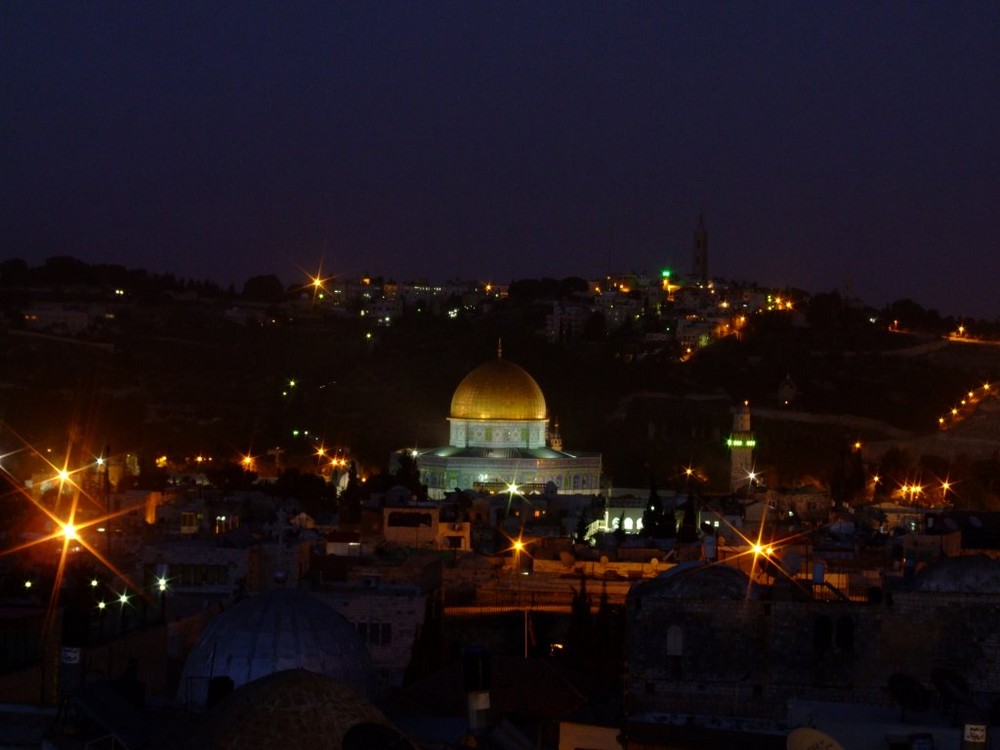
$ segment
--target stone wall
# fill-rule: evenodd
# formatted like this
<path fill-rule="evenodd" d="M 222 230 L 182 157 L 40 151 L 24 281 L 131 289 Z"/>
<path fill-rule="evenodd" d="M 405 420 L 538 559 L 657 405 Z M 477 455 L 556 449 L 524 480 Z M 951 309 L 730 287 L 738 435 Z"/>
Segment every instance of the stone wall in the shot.
<path fill-rule="evenodd" d="M 789 698 L 888 706 L 893 701 L 886 689 L 890 675 L 903 672 L 933 691 L 932 672 L 943 667 L 965 679 L 981 705 L 988 705 L 1000 695 L 1000 634 L 994 624 L 1000 621 L 1000 595 L 911 592 L 893 592 L 874 602 L 792 600 L 784 601 L 736 601 L 657 598 L 653 595 L 628 604 L 629 651 L 626 693 L 630 712 L 704 713 L 765 718 L 782 718 Z"/>

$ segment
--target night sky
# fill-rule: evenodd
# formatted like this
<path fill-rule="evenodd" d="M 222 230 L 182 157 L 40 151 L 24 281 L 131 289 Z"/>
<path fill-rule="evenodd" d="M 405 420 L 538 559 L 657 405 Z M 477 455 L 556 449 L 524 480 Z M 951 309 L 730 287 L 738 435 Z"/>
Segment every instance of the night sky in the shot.
<path fill-rule="evenodd" d="M 290 284 L 321 265 L 326 274 L 381 274 L 398 280 L 463 278 L 498 281 L 547 276 L 599 276 L 612 271 L 690 270 L 692 235 L 701 210 L 708 226 L 710 273 L 716 277 L 817 291 L 847 290 L 876 307 L 907 296 L 940 313 L 1000 317 L 1000 7 L 996 2 L 464 2 L 29 2 L 0 3 L 0 256 L 39 264 L 54 254 L 240 285 L 252 275 L 274 273 Z"/>

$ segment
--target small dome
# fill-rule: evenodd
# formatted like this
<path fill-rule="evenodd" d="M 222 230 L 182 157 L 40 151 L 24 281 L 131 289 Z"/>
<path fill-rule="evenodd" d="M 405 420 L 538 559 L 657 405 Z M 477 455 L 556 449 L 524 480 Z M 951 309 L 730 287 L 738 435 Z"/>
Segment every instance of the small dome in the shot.
<path fill-rule="evenodd" d="M 547 415 L 544 397 L 537 383 L 526 371 L 517 365 L 501 358 L 497 358 L 478 367 L 466 376 L 455 391 L 452 399 L 450 417 L 454 419 L 495 420 L 545 420 Z"/>
<path fill-rule="evenodd" d="M 357 748 L 368 750 L 412 750 L 413 745 L 391 725 L 384 715 L 366 699 L 353 690 L 326 676 L 298 669 L 271 674 L 251 682 L 236 690 L 205 715 L 201 729 L 192 739 L 191 746 L 199 750 L 226 750 L 251 747 L 261 750 L 346 750 Z"/>
<path fill-rule="evenodd" d="M 746 598 L 757 599 L 758 593 L 750 578 L 743 571 L 728 565 L 710 565 L 700 561 L 691 561 L 676 565 L 652 579 L 636 584 L 629 592 L 628 599 L 646 596 L 671 599 L 726 599 L 741 600 Z"/>
<path fill-rule="evenodd" d="M 913 588 L 918 591 L 925 591 L 980 594 L 985 593 L 1000 593 L 1000 562 L 985 555 L 970 555 L 942 558 L 929 564 L 918 572 L 914 578 Z"/>
<path fill-rule="evenodd" d="M 374 694 L 375 672 L 367 648 L 351 624 L 324 600 L 308 592 L 293 590 L 277 590 L 253 595 L 237 603 L 211 621 L 186 659 L 178 691 L 178 701 L 192 707 L 203 707 L 208 703 L 210 683 L 216 685 L 228 678 L 235 689 L 272 673 L 293 669 L 301 669 L 328 676 L 367 696 Z"/>

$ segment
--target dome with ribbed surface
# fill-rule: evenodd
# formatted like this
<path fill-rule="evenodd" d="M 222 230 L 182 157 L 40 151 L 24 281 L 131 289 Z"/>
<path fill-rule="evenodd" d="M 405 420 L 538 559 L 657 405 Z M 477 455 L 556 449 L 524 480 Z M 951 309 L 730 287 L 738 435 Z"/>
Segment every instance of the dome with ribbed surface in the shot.
<path fill-rule="evenodd" d="M 520 366 L 499 357 L 476 368 L 463 379 L 454 393 L 451 404 L 451 419 L 490 420 L 546 420 L 546 406 L 543 394 L 535 380 Z"/>
<path fill-rule="evenodd" d="M 297 590 L 277 590 L 251 595 L 220 614 L 210 622 L 185 661 L 178 697 L 186 706 L 201 707 L 209 703 L 210 687 L 214 682 L 228 678 L 233 689 L 268 675 L 285 670 L 302 669 L 330 677 L 356 690 L 365 697 L 374 693 L 375 671 L 366 646 L 354 628 L 333 606 L 314 594 Z"/>

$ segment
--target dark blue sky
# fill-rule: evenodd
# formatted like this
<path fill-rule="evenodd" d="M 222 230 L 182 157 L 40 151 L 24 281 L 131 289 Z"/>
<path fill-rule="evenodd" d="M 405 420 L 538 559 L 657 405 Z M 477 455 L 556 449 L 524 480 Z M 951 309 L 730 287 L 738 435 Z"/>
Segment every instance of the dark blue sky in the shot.
<path fill-rule="evenodd" d="M 720 277 L 824 292 L 850 284 L 856 295 L 875 306 L 906 296 L 946 314 L 1000 317 L 1000 4 L 992 2 L 370 2 L 31 2 L 0 3 L 0 254 L 39 263 L 56 254 L 238 284 L 255 274 L 275 273 L 290 283 L 322 263 L 326 272 L 491 279 L 603 274 L 613 270 L 690 269 L 692 231 L 703 208 L 709 230 L 710 272 Z"/>

